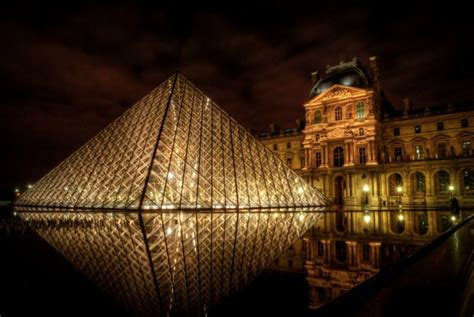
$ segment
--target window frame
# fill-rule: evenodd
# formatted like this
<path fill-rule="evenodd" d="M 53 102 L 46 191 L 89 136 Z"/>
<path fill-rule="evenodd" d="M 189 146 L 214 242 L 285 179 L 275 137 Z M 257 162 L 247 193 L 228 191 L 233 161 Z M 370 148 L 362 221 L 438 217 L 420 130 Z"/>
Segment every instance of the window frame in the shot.
<path fill-rule="evenodd" d="M 359 101 L 356 105 L 356 119 L 364 119 L 366 117 L 365 114 L 365 103 L 363 101 Z"/>
<path fill-rule="evenodd" d="M 343 114 L 342 107 L 340 106 L 336 106 L 334 110 L 335 114 L 335 121 L 341 121 L 343 116 Z"/>
<path fill-rule="evenodd" d="M 339 146 L 338 146 L 333 149 L 333 166 L 336 167 L 342 167 L 344 164 L 344 151 L 343 147 Z M 337 150 L 340 149 L 340 152 L 339 150 L 336 157 L 336 150 Z"/>

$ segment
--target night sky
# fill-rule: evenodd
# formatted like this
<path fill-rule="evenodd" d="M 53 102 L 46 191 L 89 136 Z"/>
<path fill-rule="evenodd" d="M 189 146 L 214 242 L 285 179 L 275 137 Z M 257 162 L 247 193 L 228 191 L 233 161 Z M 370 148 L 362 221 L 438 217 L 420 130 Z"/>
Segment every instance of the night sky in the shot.
<path fill-rule="evenodd" d="M 9 1 L 0 8 L 0 32 L 2 43 L 0 63 L 1 99 L 0 187 L 21 186 L 37 180 L 178 69 L 217 103 L 246 127 L 265 132 L 272 121 L 286 128 L 295 127 L 295 120 L 304 116 L 302 104 L 307 99 L 311 85 L 310 73 L 316 69 L 323 73 L 327 65 L 357 57 L 366 65 L 369 56 L 377 55 L 381 63 L 382 87 L 395 107 L 400 108 L 402 98 L 411 97 L 415 108 L 474 99 L 474 25 L 472 11 L 465 5 L 452 1 L 439 4 L 393 2 L 393 8 L 365 2 L 354 4 L 331 1 L 313 1 L 309 4 L 280 5 L 253 7 L 236 6 L 232 8 L 219 8 L 211 4 L 190 6 L 183 1 L 164 7 L 119 2 L 100 6 L 90 3 L 71 5 L 67 0 L 58 4 Z"/>

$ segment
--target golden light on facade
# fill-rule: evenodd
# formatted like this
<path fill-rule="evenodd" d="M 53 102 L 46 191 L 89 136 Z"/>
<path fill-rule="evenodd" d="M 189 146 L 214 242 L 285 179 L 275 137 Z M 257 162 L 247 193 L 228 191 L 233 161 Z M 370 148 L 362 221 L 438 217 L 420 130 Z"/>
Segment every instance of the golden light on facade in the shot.
<path fill-rule="evenodd" d="M 398 220 L 400 221 L 404 221 L 404 215 L 403 214 L 399 214 L 398 216 Z"/>
<path fill-rule="evenodd" d="M 181 75 L 176 74 L 159 86 L 38 182 L 20 197 L 15 208 L 24 220 L 28 219 L 35 229 L 83 273 L 126 307 L 132 315 L 170 315 L 201 311 L 245 285 L 312 226 L 329 203 L 325 197 L 306 183 L 233 119 Z"/>
<path fill-rule="evenodd" d="M 369 186 L 366 184 L 364 184 L 362 189 L 364 193 L 368 193 L 369 191 Z"/>
<path fill-rule="evenodd" d="M 363 217 L 363 219 L 366 224 L 370 223 L 371 219 L 371 216 L 367 213 L 365 213 Z"/>

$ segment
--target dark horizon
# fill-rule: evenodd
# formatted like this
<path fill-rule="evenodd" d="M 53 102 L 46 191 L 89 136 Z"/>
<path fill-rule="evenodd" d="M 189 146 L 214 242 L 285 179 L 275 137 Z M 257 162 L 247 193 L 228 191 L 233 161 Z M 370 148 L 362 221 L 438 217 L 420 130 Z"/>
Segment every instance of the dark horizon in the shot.
<path fill-rule="evenodd" d="M 414 108 L 474 100 L 474 64 L 470 60 L 474 54 L 474 43 L 469 40 L 474 29 L 469 9 L 460 4 L 448 6 L 426 3 L 402 4 L 387 9 L 372 1 L 361 4 L 341 3 L 334 5 L 316 3 L 286 6 L 281 2 L 271 6 L 264 3 L 252 8 L 224 8 L 190 5 L 157 7 L 152 5 L 121 2 L 116 6 L 97 5 L 91 2 L 63 7 L 53 2 L 40 4 L 26 1 L 20 3 L 2 4 L 1 33 L 5 43 L 0 64 L 3 91 L 1 124 L 3 141 L 2 146 L 0 187 L 24 186 L 39 179 L 175 71 L 179 70 L 240 123 L 259 132 L 266 131 L 270 123 L 277 123 L 283 128 L 295 127 L 295 121 L 304 117 L 302 104 L 308 97 L 311 86 L 311 72 L 317 70 L 323 75 L 327 65 L 349 60 L 356 56 L 366 67 L 370 56 L 379 56 L 382 87 L 389 100 L 400 110 L 404 97 L 411 98 Z"/>

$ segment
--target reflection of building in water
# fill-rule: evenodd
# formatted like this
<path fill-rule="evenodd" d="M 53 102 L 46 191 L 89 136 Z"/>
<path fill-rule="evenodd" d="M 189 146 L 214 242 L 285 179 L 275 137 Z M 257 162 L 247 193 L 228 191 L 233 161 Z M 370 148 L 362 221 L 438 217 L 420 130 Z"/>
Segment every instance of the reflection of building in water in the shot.
<path fill-rule="evenodd" d="M 364 212 L 349 212 L 339 211 L 327 213 L 316 223 L 310 231 L 283 255 L 279 259 L 273 269 L 289 271 L 307 271 L 307 278 L 310 288 L 310 308 L 316 308 L 340 295 L 379 271 L 381 267 L 410 254 L 417 248 L 425 244 L 452 225 L 451 214 L 447 212 L 433 211 L 410 211 L 401 212 L 397 211 L 369 212 L 369 218 Z"/>
<path fill-rule="evenodd" d="M 462 205 L 474 205 L 474 165 L 472 145 L 474 141 L 474 110 L 472 105 L 451 105 L 421 109 L 412 109 L 409 99 L 404 100 L 403 111 L 395 111 L 381 89 L 377 59 L 373 56 L 369 62 L 370 73 L 355 60 L 327 67 L 326 74 L 319 79 L 318 72 L 313 73 L 313 87 L 310 94 L 310 100 L 305 103 L 306 124 L 298 123 L 297 129 L 281 130 L 274 124 L 270 133 L 260 135 L 260 139 L 284 161 L 315 187 L 338 203 L 349 205 L 360 205 L 364 195 L 362 189 L 365 184 L 369 187 L 368 196 L 371 206 L 396 205 L 399 199 L 405 204 L 438 206 L 445 207 L 452 196 L 458 197 Z"/>

